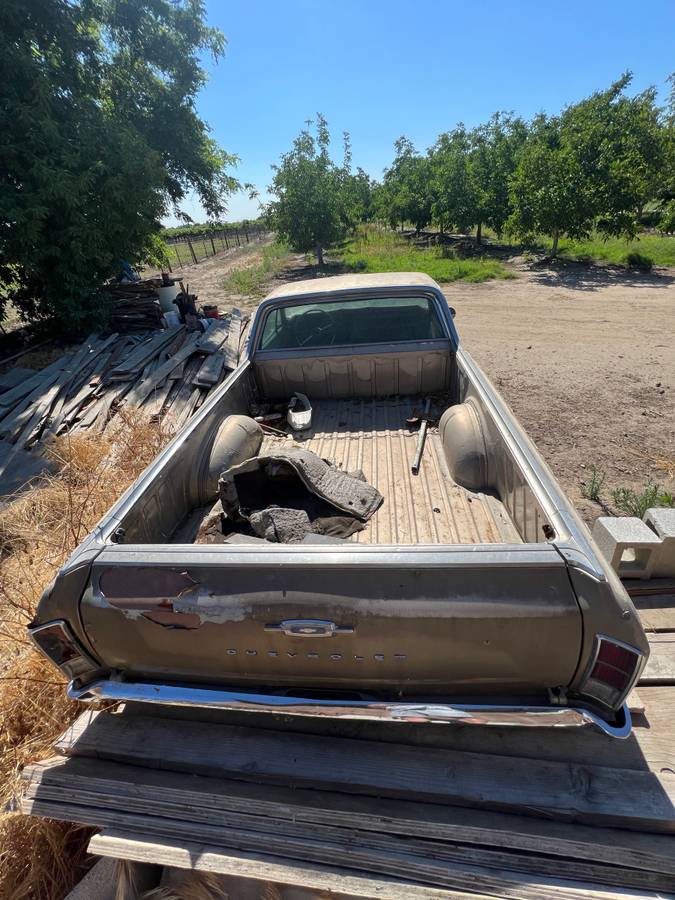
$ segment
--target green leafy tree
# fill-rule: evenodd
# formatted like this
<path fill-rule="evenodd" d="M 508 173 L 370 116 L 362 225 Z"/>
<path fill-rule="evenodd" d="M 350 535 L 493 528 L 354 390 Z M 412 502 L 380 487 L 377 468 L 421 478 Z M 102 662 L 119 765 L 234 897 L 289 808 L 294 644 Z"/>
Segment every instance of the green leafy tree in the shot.
<path fill-rule="evenodd" d="M 180 204 L 190 190 L 196 193 L 209 217 L 217 218 L 224 210 L 224 198 L 238 185 L 226 169 L 235 161 L 217 146 L 195 110 L 195 98 L 206 77 L 198 57 L 205 51 L 217 59 L 224 51 L 224 35 L 206 25 L 202 0 L 5 0 L 0 6 L 2 104 L 0 108 L 0 294 L 4 303 L 9 295 L 25 318 L 50 317 L 69 329 L 83 325 L 97 314 L 97 285 L 117 271 L 122 258 L 136 264 L 152 253 L 159 219 L 171 210 L 180 214 Z"/>
<path fill-rule="evenodd" d="M 670 91 L 663 119 L 664 153 L 664 169 L 661 183 L 657 192 L 661 207 L 661 217 L 659 223 L 659 230 L 668 233 L 675 233 L 675 72 L 669 76 Z"/>
<path fill-rule="evenodd" d="M 538 233 L 552 236 L 551 256 L 557 254 L 559 237 L 566 234 L 574 238 L 584 237 L 594 228 L 603 234 L 632 236 L 636 233 L 639 213 L 645 202 L 653 197 L 659 173 L 663 167 L 664 140 L 653 88 L 630 98 L 624 92 L 632 78 L 627 73 L 609 88 L 565 109 L 558 117 L 538 116 L 533 123 L 511 183 L 511 199 L 514 209 L 509 221 L 512 231 L 522 236 Z"/>
<path fill-rule="evenodd" d="M 469 231 L 478 221 L 478 198 L 472 170 L 471 156 L 472 146 L 471 137 L 461 122 L 454 130 L 440 135 L 430 153 L 430 170 L 432 174 L 432 186 L 433 198 L 432 207 L 433 217 L 442 231 L 453 228 L 463 232 Z"/>
<path fill-rule="evenodd" d="M 476 128 L 469 134 L 470 146 L 468 157 L 468 174 L 471 185 L 471 195 L 475 202 L 476 243 L 481 244 L 482 224 L 489 225 L 500 238 L 512 210 L 509 188 L 510 182 L 517 165 L 519 155 L 527 136 L 527 127 L 523 120 L 506 113 L 497 113 L 493 115 L 487 123 Z"/>
<path fill-rule="evenodd" d="M 345 238 L 355 225 L 360 215 L 360 205 L 356 200 L 350 173 L 351 155 L 348 135 L 345 135 L 345 161 L 340 167 L 330 158 L 330 135 L 325 118 L 318 113 L 315 134 L 310 129 L 313 123 L 309 121 L 306 128 L 296 138 L 290 151 L 283 155 L 278 166 L 273 166 L 274 176 L 269 190 L 274 198 L 266 207 L 266 216 L 281 238 L 300 251 L 315 251 L 319 266 L 324 264 L 324 252 L 327 247 Z"/>
<path fill-rule="evenodd" d="M 536 234 L 546 234 L 552 237 L 551 255 L 556 256 L 560 235 L 566 233 L 573 237 L 581 237 L 590 231 L 597 211 L 590 205 L 583 172 L 570 148 L 562 142 L 560 118 L 541 115 L 536 118 L 532 125 L 530 138 L 523 149 L 519 163 L 512 180 L 511 195 L 514 210 L 509 221 L 510 227 L 516 234 L 526 237 Z"/>
<path fill-rule="evenodd" d="M 402 135 L 395 143 L 395 158 L 391 167 L 386 169 L 378 199 L 379 215 L 393 228 L 410 221 L 418 232 L 432 221 L 432 193 L 431 172 L 429 160 L 418 153 L 409 139 Z"/>

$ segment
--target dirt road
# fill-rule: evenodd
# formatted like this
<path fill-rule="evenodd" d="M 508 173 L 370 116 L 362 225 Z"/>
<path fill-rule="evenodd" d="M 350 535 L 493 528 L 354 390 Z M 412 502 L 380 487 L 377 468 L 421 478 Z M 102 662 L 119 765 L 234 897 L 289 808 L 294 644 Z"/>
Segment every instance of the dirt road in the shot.
<path fill-rule="evenodd" d="M 199 305 L 222 305 L 225 310 L 235 304 L 248 311 L 257 304 L 239 296 L 226 293 L 227 275 L 235 269 L 246 268 L 260 263 L 264 247 L 271 243 L 273 237 L 267 236 L 238 248 L 222 252 L 199 263 L 176 270 L 174 274 L 182 278 L 184 284 L 189 287 L 190 292 L 199 296 Z"/>
<path fill-rule="evenodd" d="M 573 266 L 559 270 L 521 271 L 517 279 L 474 284 L 455 283 L 442 286 L 450 305 L 457 309 L 457 325 L 462 341 L 503 394 L 587 522 L 604 513 L 599 505 L 582 499 L 579 486 L 593 465 L 607 472 L 603 495 L 611 507 L 611 491 L 618 487 L 641 488 L 650 477 L 675 493 L 672 469 L 675 465 L 675 272 L 664 270 L 652 275 L 631 274 L 619 270 Z M 667 469 L 654 461 L 665 458 L 671 461 L 670 478 Z"/>
<path fill-rule="evenodd" d="M 593 465 L 607 474 L 601 495 L 612 513 L 611 490 L 620 487 L 642 488 L 650 477 L 672 493 L 675 488 L 675 270 L 660 270 L 652 274 L 631 273 L 619 268 L 560 263 L 560 268 L 518 269 L 515 280 L 470 284 L 459 282 L 442 286 L 450 305 L 457 309 L 457 324 L 461 339 L 507 400 L 587 522 L 604 513 L 602 507 L 581 497 L 580 485 Z M 250 311 L 257 303 L 225 294 L 225 276 L 233 267 L 256 263 L 262 246 L 258 244 L 234 255 L 222 255 L 199 265 L 187 273 L 191 289 L 198 293 L 202 302 L 235 303 Z M 274 283 L 312 276 L 316 270 L 301 256 L 294 256 Z"/>

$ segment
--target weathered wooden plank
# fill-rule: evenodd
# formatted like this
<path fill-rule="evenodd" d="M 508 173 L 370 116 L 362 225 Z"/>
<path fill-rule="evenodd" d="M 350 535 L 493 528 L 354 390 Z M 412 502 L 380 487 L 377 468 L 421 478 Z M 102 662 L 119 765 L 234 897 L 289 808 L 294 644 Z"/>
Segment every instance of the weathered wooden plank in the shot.
<path fill-rule="evenodd" d="M 200 365 L 200 359 L 192 359 L 186 364 L 183 382 L 178 384 L 177 389 L 168 402 L 167 423 L 175 433 L 189 417 L 195 401 L 194 395 L 195 389 L 192 385 L 192 381 Z"/>
<path fill-rule="evenodd" d="M 675 685 L 675 632 L 661 632 L 648 635 L 650 650 L 650 657 L 639 681 L 639 685 Z"/>
<path fill-rule="evenodd" d="M 1 375 L 0 376 L 0 391 L 4 392 L 21 384 L 36 374 L 35 370 L 21 367 L 16 367 Z"/>
<path fill-rule="evenodd" d="M 104 353 L 88 365 L 81 378 L 74 383 L 72 389 L 72 394 L 62 408 L 58 418 L 54 418 L 49 429 L 51 433 L 57 433 L 62 426 L 72 426 L 80 415 L 83 408 L 97 395 L 100 390 L 99 378 L 103 377 L 107 369 L 112 350 Z"/>
<path fill-rule="evenodd" d="M 38 431 L 43 420 L 49 415 L 52 405 L 61 391 L 63 386 L 60 379 L 57 380 L 42 396 L 39 401 L 34 404 L 32 408 L 34 412 L 16 439 L 16 444 L 24 449 L 28 449 Z"/>
<path fill-rule="evenodd" d="M 0 417 L 6 416 L 10 409 L 23 399 L 31 395 L 36 399 L 41 389 L 54 382 L 49 380 L 50 377 L 61 373 L 71 358 L 71 354 L 66 354 L 61 357 L 26 380 L 0 395 Z"/>
<path fill-rule="evenodd" d="M 127 396 L 126 401 L 129 405 L 138 406 L 151 394 L 154 389 L 162 383 L 179 363 L 187 359 L 194 353 L 198 337 L 192 335 L 185 342 L 181 348 L 166 362 L 161 365 L 148 377 L 140 381 Z"/>
<path fill-rule="evenodd" d="M 86 341 L 65 368 L 55 383 L 34 407 L 34 414 L 17 439 L 18 444 L 26 447 L 39 437 L 43 424 L 52 414 L 52 408 L 59 397 L 64 398 L 64 403 L 59 405 L 59 415 L 65 404 L 65 399 L 74 385 L 78 385 L 81 379 L 88 380 L 90 371 L 102 370 L 110 356 L 111 352 L 108 348 L 116 342 L 119 336 L 114 334 L 102 341 L 94 340 L 92 336 Z"/>
<path fill-rule="evenodd" d="M 108 770 L 108 775 L 118 774 L 119 780 L 102 780 L 86 775 L 68 776 L 62 767 L 34 768 L 24 799 L 27 811 L 40 813 L 43 803 L 60 803 L 90 808 L 92 820 L 98 815 L 98 810 L 119 814 L 118 826 L 126 827 L 128 815 L 148 815 L 154 820 L 172 820 L 179 824 L 185 837 L 194 839 L 199 836 L 218 844 L 220 838 L 219 829 L 224 829 L 225 843 L 230 830 L 258 832 L 260 845 L 266 845 L 270 836 L 281 835 L 302 840 L 322 840 L 340 844 L 344 841 L 346 823 L 330 819 L 330 794 L 325 809 L 327 819 L 322 822 L 304 820 L 297 802 L 281 808 L 267 801 L 265 814 L 254 802 L 244 810 L 220 809 L 214 804 L 207 784 L 213 779 L 201 779 L 203 791 L 177 789 L 167 792 L 165 775 L 163 786 L 134 778 L 131 783 L 123 781 L 125 765 L 116 770 Z M 514 852 L 513 846 L 503 849 L 493 846 L 480 846 L 459 834 L 460 840 L 440 840 L 436 832 L 432 839 L 409 834 L 401 835 L 387 828 L 381 810 L 378 828 L 362 829 L 359 816 L 352 816 L 349 826 L 350 841 L 357 840 L 359 847 L 382 852 L 438 859 L 446 862 L 497 869 L 509 869 L 515 872 L 554 878 L 560 876 L 560 861 L 540 852 Z M 590 863 L 576 856 L 575 861 L 575 879 L 599 884 L 654 890 L 675 890 L 675 876 L 624 866 L 600 864 L 596 857 Z M 671 842 L 671 854 L 675 846 L 675 838 L 665 838 Z M 159 830 L 172 827 L 162 823 Z"/>
<path fill-rule="evenodd" d="M 226 780 L 195 775 L 186 782 L 185 775 L 96 759 L 76 758 L 57 758 L 33 765 L 23 772 L 27 797 L 46 796 L 85 803 L 180 817 L 184 822 L 195 820 L 227 825 L 233 814 L 247 814 L 278 822 L 280 829 L 286 821 L 307 826 L 328 825 L 346 829 L 429 839 L 470 846 L 475 845 L 522 853 L 571 858 L 675 876 L 675 837 L 541 820 L 499 812 L 351 795 Z"/>
<path fill-rule="evenodd" d="M 152 393 L 144 403 L 142 408 L 150 416 L 158 416 L 167 400 L 169 394 L 172 389 L 174 382 L 168 378 L 161 386 L 154 389 Z"/>
<path fill-rule="evenodd" d="M 40 401 L 45 394 L 60 377 L 69 357 L 63 357 L 59 362 L 59 367 L 53 369 L 28 396 L 24 398 L 6 414 L 0 423 L 0 436 L 13 440 L 17 434 L 33 416 L 33 404 Z"/>
<path fill-rule="evenodd" d="M 228 336 L 229 324 L 227 320 L 213 320 L 206 332 L 200 338 L 197 346 L 200 353 L 211 354 L 220 348 Z"/>
<path fill-rule="evenodd" d="M 650 632 L 675 631 L 675 593 L 667 592 L 668 593 L 643 595 L 631 598 L 638 611 L 641 622 L 645 631 Z"/>
<path fill-rule="evenodd" d="M 174 381 L 181 381 L 184 376 L 186 361 L 184 360 L 178 364 L 175 369 L 172 370 L 168 377 L 169 380 Z"/>
<path fill-rule="evenodd" d="M 222 350 L 224 357 L 224 368 L 232 370 L 237 367 L 239 360 L 239 350 L 242 325 L 242 312 L 238 309 L 234 308 L 231 313 L 229 319 L 229 326 L 227 339 L 223 346 Z"/>
<path fill-rule="evenodd" d="M 135 350 L 116 366 L 110 373 L 111 380 L 125 380 L 132 378 L 140 372 L 149 361 L 170 344 L 184 331 L 184 326 L 173 326 L 165 331 L 157 333 L 149 339 L 138 345 Z"/>
<path fill-rule="evenodd" d="M 188 400 L 185 404 L 180 414 L 176 416 L 175 423 L 175 427 L 178 430 L 184 426 L 194 413 L 202 396 L 202 392 L 204 389 L 197 387 L 192 391 Z"/>
<path fill-rule="evenodd" d="M 219 351 L 216 351 L 207 356 L 192 381 L 193 385 L 203 387 L 210 387 L 217 383 L 223 370 L 225 362 L 225 355 Z"/>
<path fill-rule="evenodd" d="M 655 578 L 651 579 L 626 579 L 622 582 L 625 588 L 635 603 L 635 598 L 646 596 L 653 594 L 669 594 L 675 597 L 675 578 Z"/>
<path fill-rule="evenodd" d="M 187 823 L 177 820 L 57 802 L 36 799 L 24 801 L 22 810 L 30 814 L 140 834 L 183 841 L 188 827 L 190 839 L 229 849 L 245 852 L 256 852 L 262 844 L 268 852 L 287 858 L 321 863 L 328 859 L 340 859 L 350 868 L 367 872 L 408 878 L 447 889 L 467 890 L 523 900 L 581 900 L 585 898 L 612 900 L 620 896 L 610 888 L 593 884 L 582 879 L 562 879 L 558 862 L 553 876 L 535 872 L 521 873 L 509 868 L 490 867 L 458 861 L 449 861 L 442 858 L 442 847 L 433 855 L 420 856 L 416 842 L 393 840 L 390 851 L 364 844 L 362 835 L 346 834 L 338 829 L 332 829 L 333 841 L 324 836 L 326 829 L 297 837 L 286 834 L 276 834 L 271 830 L 264 834 L 242 828 L 217 827 L 193 822 Z M 652 891 L 637 889 L 631 896 L 657 897 Z"/>
<path fill-rule="evenodd" d="M 62 752 L 71 755 L 100 755 L 119 761 L 147 765 L 149 760 L 163 769 L 203 774 L 377 795 L 427 799 L 445 803 L 498 808 L 503 810 L 652 831 L 675 832 L 675 776 L 652 772 L 509 757 L 485 754 L 390 745 L 383 747 L 376 742 L 295 735 L 286 733 L 199 722 L 184 723 L 180 730 L 171 720 L 145 716 L 119 716 L 101 715 L 84 730 L 78 722 L 56 744 Z"/>
<path fill-rule="evenodd" d="M 100 856 L 142 862 L 152 862 L 161 865 L 227 875 L 275 884 L 307 888 L 317 892 L 316 896 L 338 897 L 344 900 L 353 897 L 383 900 L 487 900 L 489 895 L 436 889 L 409 881 L 380 876 L 375 878 L 357 874 L 350 870 L 328 865 L 294 863 L 263 853 L 233 854 L 218 848 L 186 842 L 155 838 L 145 841 L 134 835 L 107 828 L 103 833 L 93 836 L 89 845 L 90 852 Z"/>
<path fill-rule="evenodd" d="M 28 452 L 15 445 L 10 444 L 4 441 L 0 441 L 0 496 L 5 497 L 15 492 L 32 479 L 38 477 L 44 472 L 51 472 L 55 465 L 49 460 L 32 452 Z"/>
<path fill-rule="evenodd" d="M 636 715 L 642 715 L 645 711 L 645 704 L 637 690 L 638 689 L 633 689 L 630 693 L 626 701 L 626 703 L 631 714 Z"/>

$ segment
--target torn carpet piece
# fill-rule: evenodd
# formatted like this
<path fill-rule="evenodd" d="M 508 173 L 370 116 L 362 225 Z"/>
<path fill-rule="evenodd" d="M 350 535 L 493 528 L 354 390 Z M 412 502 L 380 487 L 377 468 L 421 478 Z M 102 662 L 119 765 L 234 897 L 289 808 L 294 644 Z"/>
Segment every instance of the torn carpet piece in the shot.
<path fill-rule="evenodd" d="M 270 540 L 286 543 L 300 542 L 306 533 L 325 533 L 344 538 L 362 528 L 383 502 L 383 496 L 363 479 L 362 472 L 355 475 L 343 472 L 308 450 L 292 447 L 278 449 L 230 468 L 222 474 L 219 484 L 221 501 L 227 517 L 234 521 L 245 519 L 251 524 L 255 533 Z"/>

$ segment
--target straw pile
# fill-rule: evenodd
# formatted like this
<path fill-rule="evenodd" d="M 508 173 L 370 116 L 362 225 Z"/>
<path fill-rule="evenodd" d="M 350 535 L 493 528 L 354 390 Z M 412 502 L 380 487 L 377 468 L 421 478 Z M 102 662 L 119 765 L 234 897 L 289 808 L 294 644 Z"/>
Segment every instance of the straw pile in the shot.
<path fill-rule="evenodd" d="M 121 410 L 103 435 L 77 435 L 58 438 L 48 452 L 58 470 L 39 485 L 18 495 L 0 514 L 0 809 L 17 809 L 18 775 L 27 763 L 48 756 L 53 741 L 77 715 L 77 704 L 66 699 L 65 684 L 56 669 L 31 648 L 24 632 L 41 594 L 65 560 L 117 498 L 156 455 L 171 435 L 166 427 L 137 411 Z M 10 811 L 0 814 L 0 896 L 5 900 L 56 900 L 67 893 L 90 863 L 85 850 L 90 831 L 84 828 L 30 818 Z"/>

